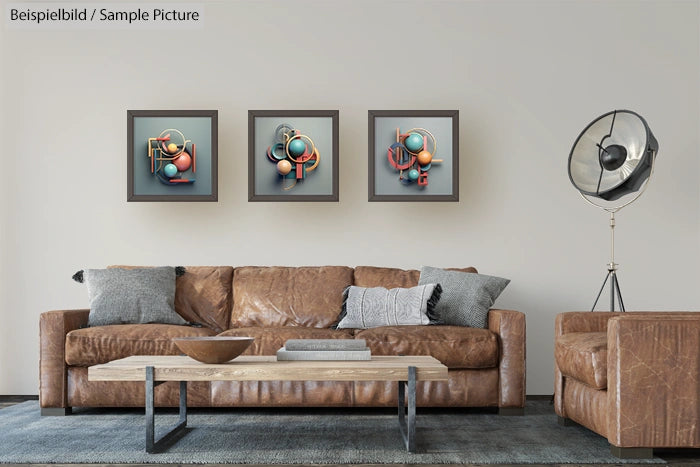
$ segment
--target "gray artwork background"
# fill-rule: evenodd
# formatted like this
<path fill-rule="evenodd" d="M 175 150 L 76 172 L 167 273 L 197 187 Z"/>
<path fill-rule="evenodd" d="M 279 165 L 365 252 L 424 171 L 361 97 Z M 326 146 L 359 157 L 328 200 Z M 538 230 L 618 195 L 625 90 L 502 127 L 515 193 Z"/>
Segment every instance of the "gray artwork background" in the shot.
<path fill-rule="evenodd" d="M 374 195 L 453 195 L 452 179 L 453 165 L 452 129 L 453 119 L 449 117 L 375 117 L 375 137 L 374 152 L 375 178 Z M 391 166 L 387 158 L 387 148 L 396 141 L 396 130 L 397 126 L 402 134 L 412 128 L 425 128 L 433 134 L 437 142 L 437 151 L 434 157 L 438 159 L 444 159 L 442 163 L 434 164 L 428 172 L 428 186 L 422 187 L 414 183 L 410 185 L 404 185 L 399 180 L 399 171 Z M 432 148 L 432 141 L 428 137 L 428 150 Z"/>
<path fill-rule="evenodd" d="M 134 195 L 212 195 L 212 175 L 211 156 L 212 152 L 211 141 L 211 117 L 134 117 L 134 162 Z M 160 182 L 155 175 L 150 173 L 150 160 L 147 156 L 148 138 L 158 136 L 163 130 L 172 128 L 176 129 L 182 132 L 186 138 L 192 141 L 196 146 L 196 173 L 186 172 L 186 178 L 195 178 L 195 183 L 175 186 L 169 186 Z"/>
<path fill-rule="evenodd" d="M 333 117 L 255 117 L 255 195 L 333 195 Z M 306 179 L 298 183 L 290 190 L 285 190 L 281 187 L 293 184 L 293 179 L 282 179 L 278 173 L 275 164 L 269 160 L 266 154 L 267 148 L 275 142 L 275 128 L 282 123 L 288 123 L 305 135 L 312 139 L 320 154 L 320 163 L 313 172 L 307 173 Z"/>

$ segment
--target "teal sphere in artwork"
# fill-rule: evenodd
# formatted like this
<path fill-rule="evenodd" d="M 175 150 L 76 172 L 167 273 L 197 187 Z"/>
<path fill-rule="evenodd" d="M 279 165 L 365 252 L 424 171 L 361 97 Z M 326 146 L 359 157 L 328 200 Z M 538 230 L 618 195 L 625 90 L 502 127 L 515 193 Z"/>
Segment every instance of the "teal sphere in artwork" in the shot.
<path fill-rule="evenodd" d="M 406 138 L 404 142 L 405 147 L 410 151 L 414 153 L 420 151 L 423 147 L 423 138 L 420 134 L 416 133 L 410 133 Z"/>
<path fill-rule="evenodd" d="M 178 172 L 177 168 L 174 164 L 170 163 L 166 165 L 165 165 L 163 169 L 163 172 L 166 177 L 170 178 L 174 177 L 177 173 Z"/>
<path fill-rule="evenodd" d="M 413 169 L 408 172 L 408 178 L 411 180 L 417 180 L 419 176 L 419 174 L 418 170 L 414 169 Z"/>
<path fill-rule="evenodd" d="M 305 143 L 299 138 L 289 141 L 288 149 L 289 153 L 294 157 L 300 156 L 304 153 L 305 149 Z"/>

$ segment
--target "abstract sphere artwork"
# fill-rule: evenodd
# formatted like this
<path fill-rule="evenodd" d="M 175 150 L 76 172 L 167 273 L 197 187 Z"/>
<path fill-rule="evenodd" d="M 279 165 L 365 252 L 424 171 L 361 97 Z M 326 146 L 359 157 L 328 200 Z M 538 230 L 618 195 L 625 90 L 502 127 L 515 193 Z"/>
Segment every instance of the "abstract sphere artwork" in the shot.
<path fill-rule="evenodd" d="M 148 138 L 148 156 L 150 160 L 150 171 L 163 184 L 172 186 L 183 184 L 191 184 L 195 182 L 194 178 L 185 175 L 186 171 L 196 172 L 196 145 L 185 138 L 182 132 L 176 129 L 165 129 L 156 137 Z"/>
<path fill-rule="evenodd" d="M 423 128 L 413 128 L 402 134 L 400 129 L 396 127 L 396 141 L 390 145 L 387 151 L 387 157 L 390 165 L 399 172 L 399 181 L 407 186 L 416 182 L 418 186 L 424 187 L 428 185 L 428 172 L 434 164 L 443 162 L 443 159 L 436 159 L 437 142 L 431 132 Z M 431 144 L 427 144 L 429 139 Z"/>
<path fill-rule="evenodd" d="M 275 130 L 275 142 L 267 148 L 266 154 L 268 159 L 276 165 L 277 172 L 283 184 L 286 179 L 295 180 L 290 185 L 282 186 L 283 190 L 290 190 L 299 182 L 304 180 L 308 174 L 316 169 L 320 161 L 320 154 L 311 138 L 287 123 L 281 123 Z"/>

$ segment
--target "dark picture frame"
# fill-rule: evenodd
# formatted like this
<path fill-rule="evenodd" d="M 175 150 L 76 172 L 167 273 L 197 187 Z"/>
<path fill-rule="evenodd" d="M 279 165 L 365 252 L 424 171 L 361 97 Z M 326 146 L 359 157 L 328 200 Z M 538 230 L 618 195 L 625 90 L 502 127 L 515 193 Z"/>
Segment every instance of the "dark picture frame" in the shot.
<path fill-rule="evenodd" d="M 459 110 L 368 110 L 368 201 L 406 202 L 419 201 L 440 201 L 459 202 Z M 434 183 L 435 189 L 427 189 L 431 185 L 419 186 L 415 183 L 403 185 L 399 179 L 399 174 L 387 159 L 387 150 L 396 139 L 393 134 L 383 130 L 380 136 L 377 131 L 378 126 L 386 127 L 392 121 L 398 125 L 401 121 L 414 122 L 413 127 L 429 127 L 431 122 L 439 122 L 442 127 L 440 139 L 443 147 L 447 144 L 449 150 L 440 152 L 438 143 L 437 157 L 452 171 L 439 173 L 440 168 L 430 169 L 430 174 L 438 173 L 442 183 Z M 388 175 L 395 175 L 395 185 L 387 180 Z M 415 124 L 426 118 L 426 125 Z M 377 189 L 377 183 L 383 183 L 382 190 Z M 450 119 L 449 123 L 438 119 Z"/>
<path fill-rule="evenodd" d="M 339 198 L 339 110 L 248 110 L 248 201 L 261 202 L 337 202 Z M 278 171 L 276 166 L 267 154 L 267 148 L 275 143 L 275 126 L 284 123 L 296 123 L 301 132 L 310 131 L 309 136 L 315 140 L 315 146 L 319 151 L 318 169 L 313 173 L 307 172 L 303 165 L 299 170 L 304 170 L 302 185 L 290 187 L 296 180 L 289 182 Z M 314 126 L 319 127 L 311 132 Z"/>
<path fill-rule="evenodd" d="M 127 201 L 144 202 L 218 201 L 218 110 L 127 110 Z M 152 129 L 164 127 L 162 129 L 176 128 L 181 125 L 182 134 L 189 135 L 193 126 L 198 130 L 195 134 L 200 135 L 197 141 L 190 141 L 189 151 L 194 153 L 188 171 L 193 182 L 167 185 L 149 168 L 155 166 L 148 154 L 150 145 L 149 138 L 160 136 Z M 198 152 L 191 147 L 192 142 L 200 148 Z M 180 178 L 187 180 L 183 174 Z M 199 163 L 199 173 L 196 172 Z"/>

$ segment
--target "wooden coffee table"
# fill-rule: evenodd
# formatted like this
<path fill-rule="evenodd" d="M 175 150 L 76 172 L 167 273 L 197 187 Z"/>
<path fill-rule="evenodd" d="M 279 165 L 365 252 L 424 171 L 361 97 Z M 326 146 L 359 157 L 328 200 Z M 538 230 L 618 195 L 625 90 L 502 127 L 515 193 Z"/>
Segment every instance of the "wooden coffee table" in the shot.
<path fill-rule="evenodd" d="M 239 357 L 225 364 L 207 364 L 198 362 L 186 356 L 132 356 L 88 368 L 88 381 L 145 381 L 146 451 L 150 453 L 156 452 L 164 445 L 183 432 L 187 424 L 187 381 L 398 381 L 398 404 L 399 426 L 408 452 L 415 452 L 416 381 L 444 381 L 448 379 L 447 367 L 431 356 L 377 356 L 368 361 L 276 361 L 276 356 L 251 356 Z M 179 405 L 179 422 L 157 441 L 155 439 L 154 387 L 166 381 L 176 381 L 180 382 Z"/>

